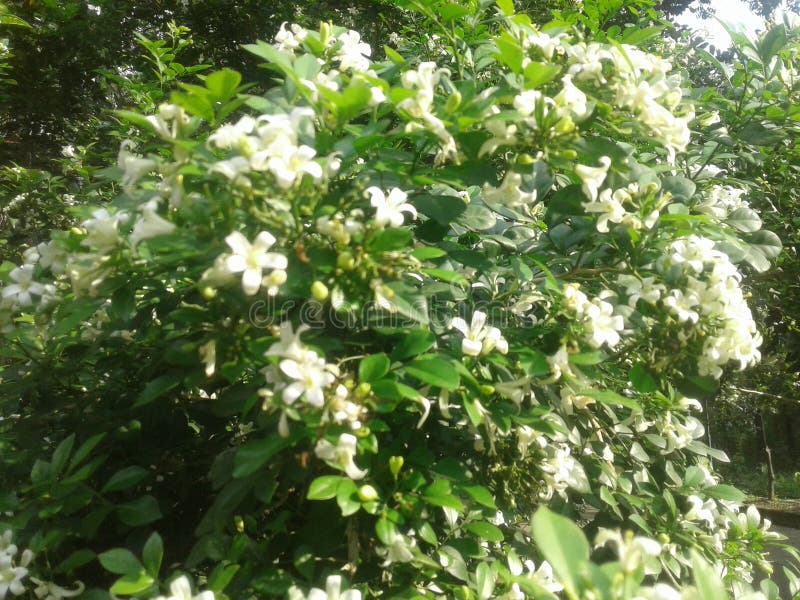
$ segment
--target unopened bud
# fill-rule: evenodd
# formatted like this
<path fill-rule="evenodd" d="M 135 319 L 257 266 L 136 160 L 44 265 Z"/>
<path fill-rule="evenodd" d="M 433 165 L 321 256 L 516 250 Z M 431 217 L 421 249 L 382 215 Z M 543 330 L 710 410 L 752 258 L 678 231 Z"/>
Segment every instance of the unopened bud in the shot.
<path fill-rule="evenodd" d="M 321 302 L 327 299 L 329 295 L 329 291 L 327 287 L 323 282 L 319 281 L 314 281 L 311 287 L 311 293 L 313 297 L 317 300 Z"/>

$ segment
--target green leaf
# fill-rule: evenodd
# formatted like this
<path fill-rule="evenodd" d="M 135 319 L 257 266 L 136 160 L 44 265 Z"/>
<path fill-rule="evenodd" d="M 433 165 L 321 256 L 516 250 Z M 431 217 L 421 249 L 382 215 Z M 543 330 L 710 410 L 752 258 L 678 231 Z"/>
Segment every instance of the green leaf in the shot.
<path fill-rule="evenodd" d="M 682 202 L 687 202 L 696 194 L 696 184 L 690 179 L 679 176 L 666 176 L 661 179 L 663 190 L 671 193 L 674 198 Z"/>
<path fill-rule="evenodd" d="M 384 353 L 380 353 L 365 357 L 360 361 L 358 369 L 358 376 L 359 382 L 366 383 L 371 383 L 381 378 L 388 373 L 391 364 L 388 356 Z"/>
<path fill-rule="evenodd" d="M 629 373 L 629 379 L 635 390 L 636 390 L 642 393 L 651 393 L 658 390 L 658 384 L 656 379 L 643 364 L 637 362 L 631 369 Z"/>
<path fill-rule="evenodd" d="M 133 405 L 134 408 L 140 407 L 150 403 L 164 395 L 171 390 L 178 386 L 181 382 L 183 378 L 178 375 L 173 375 L 167 374 L 150 381 L 145 387 Z"/>
<path fill-rule="evenodd" d="M 59 574 L 69 573 L 92 561 L 97 557 L 96 553 L 88 549 L 81 549 L 72 553 L 64 560 L 56 566 L 53 570 L 54 573 Z"/>
<path fill-rule="evenodd" d="M 743 492 L 732 486 L 723 484 L 719 484 L 705 489 L 705 493 L 712 498 L 740 503 L 744 502 L 747 496 Z"/>
<path fill-rule="evenodd" d="M 724 221 L 730 226 L 740 231 L 750 233 L 755 232 L 761 229 L 762 223 L 761 219 L 755 211 L 747 207 L 741 207 L 732 212 Z"/>
<path fill-rule="evenodd" d="M 693 549 L 691 553 L 692 567 L 694 578 L 698 593 L 698 597 L 704 600 L 728 600 L 728 595 L 725 591 L 723 581 L 706 561 Z"/>
<path fill-rule="evenodd" d="M 435 334 L 425 329 L 420 329 L 411 330 L 397 345 L 391 355 L 392 360 L 398 361 L 407 359 L 425 352 L 431 348 L 436 340 Z"/>
<path fill-rule="evenodd" d="M 491 598 L 495 588 L 494 575 L 493 571 L 488 563 L 483 562 L 478 565 L 476 572 L 476 584 L 479 600 L 487 600 Z"/>
<path fill-rule="evenodd" d="M 584 215 L 585 213 L 582 203 L 588 201 L 583 193 L 581 185 L 573 184 L 559 190 L 554 194 L 547 203 L 548 221 L 551 213 L 562 215 Z"/>
<path fill-rule="evenodd" d="M 497 0 L 497 6 L 505 16 L 510 16 L 514 15 L 514 4 L 513 0 Z"/>
<path fill-rule="evenodd" d="M 622 406 L 628 408 L 629 408 L 635 412 L 641 412 L 642 408 L 637 401 L 609 390 L 584 390 L 581 393 L 594 399 L 603 404 Z"/>
<path fill-rule="evenodd" d="M 407 228 L 394 228 L 392 227 L 381 231 L 367 242 L 367 249 L 371 252 L 385 252 L 399 250 L 407 247 L 413 238 L 413 232 Z"/>
<path fill-rule="evenodd" d="M 765 64 L 769 63 L 770 59 L 774 56 L 785 46 L 787 39 L 785 25 L 781 24 L 771 28 L 765 36 L 761 40 L 758 48 L 759 54 Z"/>
<path fill-rule="evenodd" d="M 290 55 L 277 49 L 271 45 L 260 40 L 253 44 L 243 45 L 242 48 L 255 55 L 279 67 L 285 71 L 291 71 L 292 67 Z"/>
<path fill-rule="evenodd" d="M 229 69 L 223 69 L 207 76 L 204 83 L 206 87 L 211 93 L 215 101 L 220 102 L 225 102 L 235 95 L 238 87 L 241 81 L 241 75 L 236 71 Z"/>
<path fill-rule="evenodd" d="M 148 476 L 149 472 L 145 469 L 139 466 L 131 466 L 122 469 L 116 472 L 101 489 L 101 493 L 106 493 L 126 490 L 133 487 L 142 481 Z"/>
<path fill-rule="evenodd" d="M 786 139 L 787 132 L 784 129 L 776 127 L 765 122 L 751 122 L 746 125 L 736 132 L 739 138 L 750 144 L 767 147 L 776 145 Z"/>
<path fill-rule="evenodd" d="M 143 567 L 136 556 L 129 550 L 122 548 L 116 548 L 98 555 L 98 560 L 105 569 L 111 573 L 124 575 L 141 573 Z"/>
<path fill-rule="evenodd" d="M 455 222 L 472 231 L 484 231 L 492 228 L 496 225 L 497 219 L 494 213 L 488 208 L 478 203 L 474 203 L 467 205 L 465 210 L 454 219 Z"/>
<path fill-rule="evenodd" d="M 392 544 L 398 534 L 395 524 L 389 521 L 386 517 L 382 517 L 377 520 L 375 527 L 376 534 L 381 543 L 388 546 Z"/>
<path fill-rule="evenodd" d="M 163 557 L 163 541 L 161 537 L 157 532 L 153 532 L 144 545 L 142 555 L 142 560 L 146 570 L 152 577 L 157 578 L 159 573 Z"/>
<path fill-rule="evenodd" d="M 557 65 L 535 62 L 530 62 L 524 69 L 525 84 L 527 89 L 535 89 L 553 80 L 561 72 L 561 67 Z"/>
<path fill-rule="evenodd" d="M 467 210 L 467 205 L 460 197 L 449 195 L 420 195 L 413 198 L 412 202 L 419 212 L 433 219 L 443 225 L 448 225 L 454 221 Z"/>
<path fill-rule="evenodd" d="M 447 256 L 447 252 L 439 248 L 427 246 L 414 249 L 411 253 L 413 257 L 419 260 L 429 260 L 442 257 Z"/>
<path fill-rule="evenodd" d="M 341 481 L 346 478 L 339 476 L 330 476 L 320 476 L 313 480 L 310 486 L 306 497 L 310 500 L 327 500 L 335 497 L 337 488 Z"/>
<path fill-rule="evenodd" d="M 569 519 L 551 511 L 545 507 L 540 507 L 534 515 L 531 525 L 532 536 L 540 552 L 553 568 L 572 595 L 579 596 L 581 575 L 589 559 L 590 547 L 581 529 Z"/>
<path fill-rule="evenodd" d="M 348 516 L 357 512 L 361 507 L 361 503 L 358 497 L 356 484 L 351 479 L 342 477 L 337 487 L 336 494 L 337 503 L 342 511 L 342 516 Z"/>
<path fill-rule="evenodd" d="M 110 589 L 110 593 L 129 595 L 138 593 L 150 587 L 154 583 L 154 579 L 143 571 L 141 572 L 128 574 L 116 580 Z"/>
<path fill-rule="evenodd" d="M 230 582 L 241 567 L 237 564 L 227 564 L 229 565 L 218 564 L 214 569 L 208 578 L 207 588 L 216 594 L 220 594 Z"/>
<path fill-rule="evenodd" d="M 405 367 L 406 372 L 422 382 L 430 385 L 449 390 L 453 390 L 457 388 L 460 382 L 460 377 L 455 367 L 450 362 L 434 356 L 432 357 L 423 357 L 416 359 Z"/>
<path fill-rule="evenodd" d="M 275 435 L 259 440 L 249 442 L 240 447 L 235 456 L 234 463 L 233 478 L 243 478 L 248 476 L 262 468 L 271 458 L 294 442 L 294 437 L 285 438 Z"/>
<path fill-rule="evenodd" d="M 62 440 L 53 453 L 51 460 L 51 472 L 53 477 L 57 477 L 66 465 L 72 450 L 75 440 L 75 435 L 74 433 Z"/>
<path fill-rule="evenodd" d="M 468 524 L 464 527 L 466 530 L 481 538 L 491 542 L 501 542 L 504 540 L 504 536 L 501 530 L 496 526 L 490 523 L 483 521 L 476 521 Z"/>
<path fill-rule="evenodd" d="M 146 495 L 137 499 L 117 506 L 116 511 L 118 517 L 123 523 L 132 527 L 139 527 L 163 518 L 157 500 L 151 495 Z"/>
<path fill-rule="evenodd" d="M 492 495 L 488 489 L 479 485 L 473 486 L 463 486 L 462 489 L 476 502 L 490 509 L 496 510 L 496 506 Z"/>

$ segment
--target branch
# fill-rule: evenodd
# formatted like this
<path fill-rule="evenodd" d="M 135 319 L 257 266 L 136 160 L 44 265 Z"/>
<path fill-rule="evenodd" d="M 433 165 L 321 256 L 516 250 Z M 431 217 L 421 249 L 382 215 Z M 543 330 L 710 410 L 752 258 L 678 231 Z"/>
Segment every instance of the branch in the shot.
<path fill-rule="evenodd" d="M 780 400 L 792 402 L 797 402 L 797 399 L 793 398 L 789 398 L 781 395 L 755 390 L 731 386 L 732 389 L 738 392 L 740 392 L 762 396 L 768 397 Z"/>

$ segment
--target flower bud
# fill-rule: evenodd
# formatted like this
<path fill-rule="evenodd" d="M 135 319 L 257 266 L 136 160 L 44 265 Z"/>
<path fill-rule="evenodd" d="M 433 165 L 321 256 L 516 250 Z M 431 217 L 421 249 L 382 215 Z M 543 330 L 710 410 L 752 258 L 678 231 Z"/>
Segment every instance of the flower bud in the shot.
<path fill-rule="evenodd" d="M 392 456 L 389 460 L 389 467 L 394 479 L 397 479 L 399 473 L 403 466 L 404 462 L 404 458 L 401 456 Z"/>
<path fill-rule="evenodd" d="M 312 284 L 311 289 L 311 293 L 313 297 L 317 300 L 321 302 L 327 299 L 329 295 L 329 291 L 326 285 L 320 281 L 317 280 Z"/>
<path fill-rule="evenodd" d="M 377 490 L 373 486 L 366 484 L 368 485 L 362 485 L 358 490 L 358 495 L 359 499 L 363 502 L 369 502 L 377 500 L 379 497 Z"/>
<path fill-rule="evenodd" d="M 337 267 L 338 267 L 344 270 L 352 270 L 355 266 L 355 260 L 352 254 L 348 252 L 340 253 L 337 259 Z"/>

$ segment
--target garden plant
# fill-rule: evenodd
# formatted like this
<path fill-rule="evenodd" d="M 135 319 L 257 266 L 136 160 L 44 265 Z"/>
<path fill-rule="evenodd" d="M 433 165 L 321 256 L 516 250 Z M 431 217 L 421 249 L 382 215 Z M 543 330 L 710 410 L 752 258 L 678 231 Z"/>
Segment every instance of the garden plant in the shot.
<path fill-rule="evenodd" d="M 668 26 L 648 2 L 585 2 L 583 9 L 563 10 L 548 24 L 534 24 L 508 0 L 397 0 L 410 25 L 380 48 L 366 44 L 359 33 L 324 21 L 316 30 L 285 22 L 273 39 L 245 46 L 264 66 L 262 81 L 245 82 L 234 69 L 166 68 L 175 58 L 162 43 L 144 40 L 165 95 L 151 110 L 117 110 L 120 135 L 116 162 L 92 173 L 70 209 L 73 224 L 29 243 L 20 260 L 0 266 L 2 511 L 0 598 L 318 599 L 362 598 L 777 599 L 767 554 L 783 542 L 739 490 L 720 481 L 712 464 L 728 458 L 704 442 L 703 403 L 727 374 L 756 364 L 763 341 L 748 301 L 748 278 L 767 271 L 782 249 L 779 236 L 762 228 L 760 192 L 732 168 L 741 156 L 728 150 L 724 97 L 691 87 L 692 58 L 663 36 Z M 798 112 L 791 107 L 800 31 L 784 23 L 748 44 L 763 88 L 785 111 L 762 126 L 782 144 Z"/>

